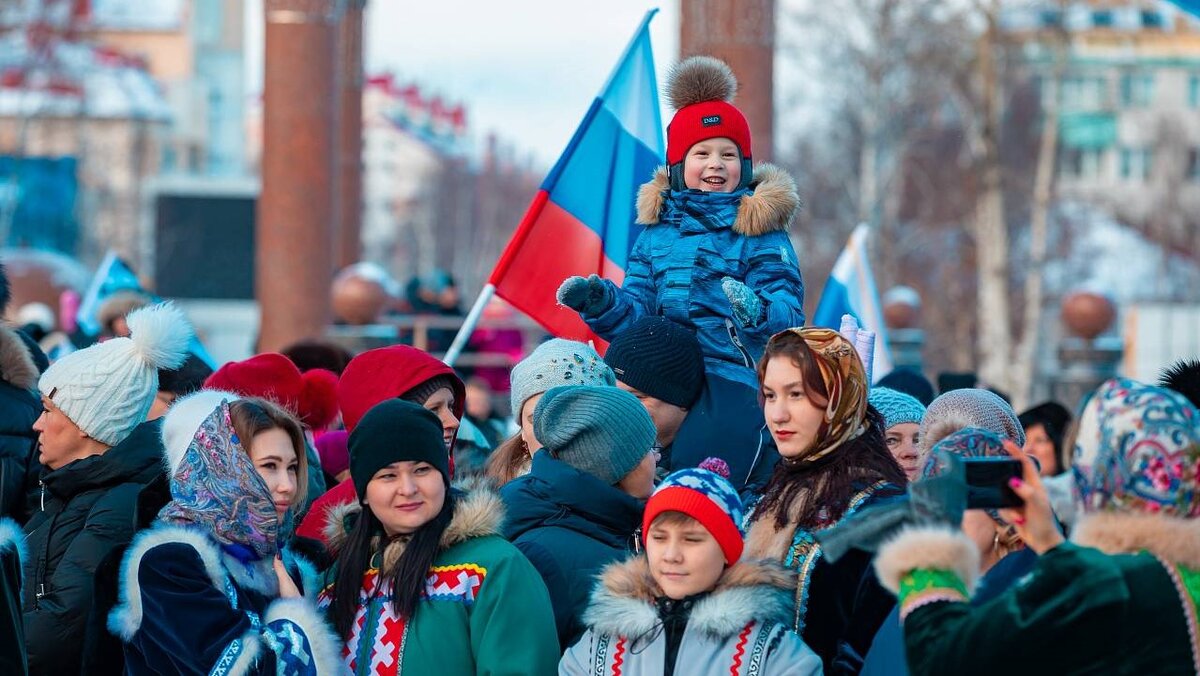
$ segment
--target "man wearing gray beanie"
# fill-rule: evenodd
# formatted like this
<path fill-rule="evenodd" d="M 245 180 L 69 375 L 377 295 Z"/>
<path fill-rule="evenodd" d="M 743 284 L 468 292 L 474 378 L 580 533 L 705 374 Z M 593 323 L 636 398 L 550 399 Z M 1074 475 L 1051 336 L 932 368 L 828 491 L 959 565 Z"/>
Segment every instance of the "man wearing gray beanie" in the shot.
<path fill-rule="evenodd" d="M 509 483 L 500 491 L 508 514 L 505 536 L 525 554 L 542 576 L 551 597 L 561 646 L 570 646 L 583 634 L 582 618 L 596 574 L 607 564 L 631 554 L 645 499 L 653 492 L 654 458 L 650 451 L 657 433 L 648 413 L 635 396 L 612 386 L 565 386 L 547 390 L 535 409 L 533 419 L 536 436 L 544 448 L 533 456 L 532 471 L 522 481 Z"/>

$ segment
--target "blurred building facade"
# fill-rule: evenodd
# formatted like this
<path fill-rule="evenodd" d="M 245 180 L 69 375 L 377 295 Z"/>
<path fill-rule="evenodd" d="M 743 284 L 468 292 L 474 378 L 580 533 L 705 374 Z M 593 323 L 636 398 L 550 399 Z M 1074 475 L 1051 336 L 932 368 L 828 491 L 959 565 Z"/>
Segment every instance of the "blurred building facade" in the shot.
<path fill-rule="evenodd" d="M 1057 63 L 1056 46 L 1066 44 L 1066 60 L 1060 87 L 1059 168 L 1056 188 L 1059 198 L 1102 205 L 1118 218 L 1179 251 L 1200 244 L 1194 215 L 1200 208 L 1200 21 L 1169 2 L 1153 0 L 1042 2 L 1016 4 L 1004 14 L 1004 26 L 1016 37 L 1040 81 L 1043 101 L 1050 95 L 1049 81 Z"/>

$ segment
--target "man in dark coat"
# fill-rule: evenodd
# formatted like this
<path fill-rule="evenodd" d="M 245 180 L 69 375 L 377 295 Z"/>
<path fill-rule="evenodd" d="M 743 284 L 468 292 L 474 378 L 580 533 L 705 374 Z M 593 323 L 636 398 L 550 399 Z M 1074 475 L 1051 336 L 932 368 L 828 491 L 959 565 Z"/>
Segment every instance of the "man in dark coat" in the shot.
<path fill-rule="evenodd" d="M 644 501 L 653 491 L 654 462 L 650 450 L 656 431 L 648 415 L 633 395 L 608 386 L 564 386 L 547 391 L 533 412 L 535 435 L 546 447 L 534 454 L 531 472 L 520 481 L 509 482 L 500 492 L 508 514 L 504 534 L 528 558 L 541 575 L 550 594 L 561 648 L 570 647 L 585 631 L 581 620 L 598 572 L 609 563 L 623 558 L 636 549 L 636 532 L 640 524 Z"/>
<path fill-rule="evenodd" d="M 44 410 L 32 428 L 38 433 L 38 461 L 44 466 L 35 512 L 24 526 L 30 555 L 23 565 L 25 638 L 31 675 L 81 673 L 86 655 L 107 652 L 102 645 L 117 641 L 105 632 L 102 619 L 115 596 L 113 566 L 138 529 L 139 506 L 146 511 L 142 495 L 150 485 L 161 485 L 164 468 L 158 422 L 144 423 L 158 388 L 157 369 L 178 367 L 184 360 L 191 330 L 183 314 L 168 303 L 139 310 L 128 317 L 130 338 L 115 338 L 66 356 L 50 367 L 37 382 Z"/>

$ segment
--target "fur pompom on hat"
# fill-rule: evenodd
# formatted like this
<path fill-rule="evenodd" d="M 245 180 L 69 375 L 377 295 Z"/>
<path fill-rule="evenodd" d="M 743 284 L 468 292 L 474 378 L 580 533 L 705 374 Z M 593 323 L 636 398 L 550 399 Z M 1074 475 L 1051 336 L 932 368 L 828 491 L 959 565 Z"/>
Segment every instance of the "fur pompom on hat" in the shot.
<path fill-rule="evenodd" d="M 64 356 L 48 368 L 38 382 L 38 390 L 88 436 L 106 445 L 113 446 L 125 439 L 136 426 L 145 420 L 158 389 L 158 370 L 180 368 L 188 354 L 188 346 L 193 336 L 192 327 L 179 309 L 169 302 L 136 310 L 126 318 L 131 336 L 114 338 Z"/>
<path fill-rule="evenodd" d="M 674 67 L 668 76 L 666 89 L 668 101 L 677 111 L 667 128 L 667 165 L 673 166 L 682 162 L 688 151 L 694 144 L 707 139 L 722 137 L 731 139 L 740 149 L 742 162 L 748 166 L 752 156 L 752 145 L 749 125 L 741 111 L 732 104 L 737 91 L 737 81 L 732 71 L 723 61 L 707 56 L 695 56 L 681 62 Z M 752 172 L 743 171 L 744 178 L 748 180 Z"/>
<path fill-rule="evenodd" d="M 337 389 L 338 379 L 334 373 L 320 369 L 313 369 L 302 374 L 297 366 L 284 355 L 277 353 L 264 353 L 239 362 L 228 362 L 205 381 L 205 388 L 226 390 L 250 397 L 260 397 L 271 401 L 289 410 L 299 418 L 303 424 L 313 429 L 324 429 L 335 419 L 338 411 Z"/>

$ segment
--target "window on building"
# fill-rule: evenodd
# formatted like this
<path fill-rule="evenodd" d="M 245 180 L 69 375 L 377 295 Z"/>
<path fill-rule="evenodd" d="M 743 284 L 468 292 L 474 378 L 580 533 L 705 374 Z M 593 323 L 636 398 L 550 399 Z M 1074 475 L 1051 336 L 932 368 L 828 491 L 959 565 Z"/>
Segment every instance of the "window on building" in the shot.
<path fill-rule="evenodd" d="M 1071 76 L 1063 79 L 1060 92 L 1060 103 L 1064 109 L 1079 111 L 1098 110 L 1106 107 L 1107 82 L 1103 77 L 1095 76 Z"/>
<path fill-rule="evenodd" d="M 1148 28 L 1161 29 L 1165 27 L 1165 20 L 1162 14 L 1154 10 L 1141 10 L 1141 20 L 1142 26 Z"/>
<path fill-rule="evenodd" d="M 1120 152 L 1120 177 L 1125 180 L 1138 181 L 1144 181 L 1149 177 L 1152 160 L 1152 150 L 1143 148 L 1122 148 Z"/>
<path fill-rule="evenodd" d="M 1186 172 L 1186 177 L 1193 181 L 1200 180 L 1200 148 L 1192 147 L 1188 153 L 1188 160 Z"/>
<path fill-rule="evenodd" d="M 1154 78 L 1152 74 L 1144 73 L 1134 73 L 1130 72 L 1122 74 L 1120 86 L 1121 96 L 1121 103 L 1123 107 L 1148 107 L 1152 103 L 1154 91 Z"/>
<path fill-rule="evenodd" d="M 1069 148 L 1064 151 L 1061 160 L 1061 170 L 1066 175 L 1085 180 L 1100 178 L 1104 157 L 1104 150 L 1096 148 Z"/>
<path fill-rule="evenodd" d="M 1062 11 L 1055 9 L 1043 9 L 1040 14 L 1040 23 L 1042 27 L 1049 28 L 1056 28 L 1062 25 Z"/>
<path fill-rule="evenodd" d="M 1189 107 L 1194 108 L 1200 107 L 1200 74 L 1193 74 L 1189 76 L 1188 85 L 1188 103 Z"/>
<path fill-rule="evenodd" d="M 1099 28 L 1105 28 L 1112 27 L 1114 23 L 1114 18 L 1112 10 L 1097 10 L 1092 13 L 1093 26 Z"/>

